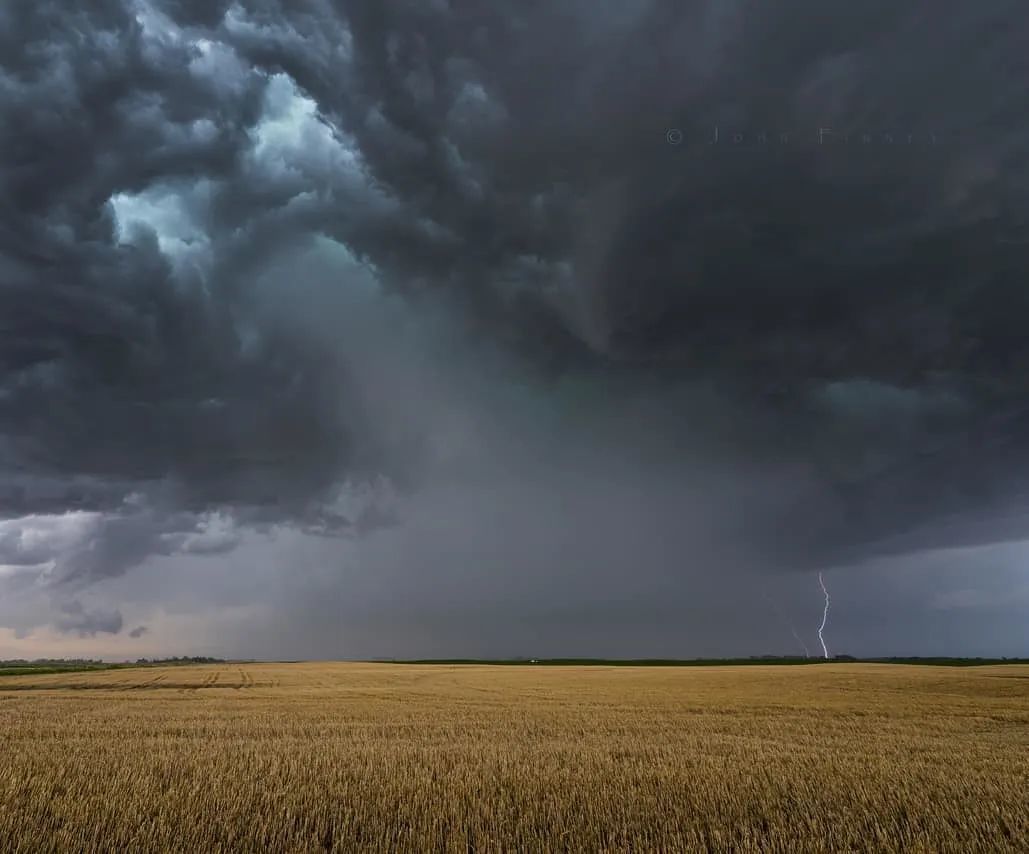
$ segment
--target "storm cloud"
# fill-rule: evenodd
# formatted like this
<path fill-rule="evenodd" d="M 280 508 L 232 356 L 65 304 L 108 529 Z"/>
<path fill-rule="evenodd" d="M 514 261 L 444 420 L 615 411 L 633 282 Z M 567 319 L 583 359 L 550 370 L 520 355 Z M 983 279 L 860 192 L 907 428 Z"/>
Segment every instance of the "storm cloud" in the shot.
<path fill-rule="evenodd" d="M 87 611 L 79 601 L 74 600 L 61 607 L 62 616 L 58 620 L 56 625 L 59 630 L 66 633 L 76 633 L 83 637 L 94 636 L 99 633 L 117 634 L 121 631 L 123 624 L 122 615 L 117 611 L 99 611 L 93 612 Z"/>
<path fill-rule="evenodd" d="M 106 0 L 72 12 L 56 2 L 13 5 L 0 13 L 0 583 L 51 597 L 59 631 L 112 631 L 114 611 L 64 611 L 71 593 L 112 583 L 149 561 L 226 560 L 249 538 L 316 538 L 327 555 L 359 555 L 373 582 L 336 579 L 342 590 L 374 582 L 408 602 L 396 613 L 549 613 L 552 623 L 645 621 L 676 596 L 730 600 L 733 572 L 765 579 L 881 558 L 1028 538 L 1027 288 L 1029 269 L 1029 20 L 1016 1 L 831 4 L 802 0 L 561 0 L 480 4 L 394 0 L 213 2 Z M 320 610 L 305 591 L 282 607 Z"/>

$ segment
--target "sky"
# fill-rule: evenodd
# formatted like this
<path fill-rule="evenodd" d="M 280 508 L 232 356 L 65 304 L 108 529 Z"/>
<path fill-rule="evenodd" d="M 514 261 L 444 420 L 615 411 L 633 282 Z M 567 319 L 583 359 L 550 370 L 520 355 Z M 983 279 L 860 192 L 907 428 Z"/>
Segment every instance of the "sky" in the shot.
<path fill-rule="evenodd" d="M 303 0 L 101 0 L 79 7 L 41 0 L 0 5 L 0 658 L 206 656 L 283 659 L 558 656 L 657 657 L 823 654 L 821 573 L 831 600 L 823 637 L 829 654 L 1029 656 L 1029 157 L 1029 19 L 1022 0 L 869 0 L 859 3 L 818 0 Z"/>

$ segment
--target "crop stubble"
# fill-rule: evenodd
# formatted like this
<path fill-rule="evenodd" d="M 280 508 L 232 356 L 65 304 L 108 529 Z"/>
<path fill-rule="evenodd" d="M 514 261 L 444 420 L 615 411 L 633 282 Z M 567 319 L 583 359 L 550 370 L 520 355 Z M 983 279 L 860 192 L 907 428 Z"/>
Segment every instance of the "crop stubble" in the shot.
<path fill-rule="evenodd" d="M 705 850 L 822 851 L 826 850 L 1029 851 L 1029 666 L 946 668 L 863 664 L 681 668 L 479 666 L 307 663 L 150 668 L 0 678 L 0 850 L 274 850 Z"/>

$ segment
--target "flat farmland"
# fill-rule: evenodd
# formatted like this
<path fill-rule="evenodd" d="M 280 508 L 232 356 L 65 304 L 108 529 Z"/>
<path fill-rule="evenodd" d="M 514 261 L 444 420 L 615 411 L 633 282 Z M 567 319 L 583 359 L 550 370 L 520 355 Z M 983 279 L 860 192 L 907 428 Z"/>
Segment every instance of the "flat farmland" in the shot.
<path fill-rule="evenodd" d="M 184 666 L 0 677 L 0 851 L 460 851 L 645 850 L 824 851 L 829 850 L 1028 851 L 1029 838 L 1029 667 L 1021 665 L 961 668 L 856 664 L 722 667 L 583 667 L 293 663 Z"/>

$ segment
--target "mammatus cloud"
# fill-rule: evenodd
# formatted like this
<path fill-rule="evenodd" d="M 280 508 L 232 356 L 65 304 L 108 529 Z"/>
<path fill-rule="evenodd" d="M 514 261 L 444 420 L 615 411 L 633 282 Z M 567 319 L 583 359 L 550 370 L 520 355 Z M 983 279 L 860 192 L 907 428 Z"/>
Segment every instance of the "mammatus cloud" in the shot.
<path fill-rule="evenodd" d="M 517 532 L 518 558 L 491 570 L 498 577 L 534 562 L 599 563 L 594 542 L 586 545 L 591 494 L 619 508 L 629 482 L 648 509 L 625 522 L 651 537 L 638 553 L 670 575 L 691 546 L 673 533 L 687 512 L 725 539 L 712 564 L 760 564 L 775 571 L 860 561 L 875 554 L 1025 537 L 1029 439 L 1024 402 L 1029 147 L 1027 25 L 1019 3 L 871 3 L 845 8 L 802 0 L 772 4 L 726 0 L 459 4 L 364 0 L 305 4 L 108 0 L 73 12 L 56 3 L 18 4 L 0 13 L 0 566 L 4 576 L 69 590 L 116 577 L 152 557 L 228 555 L 249 530 L 357 537 L 422 518 L 425 496 L 447 495 L 454 514 L 478 519 L 476 503 L 493 499 Z M 580 537 L 559 547 L 535 513 L 519 513 L 520 479 L 531 478 Z"/>

